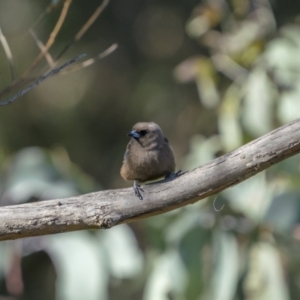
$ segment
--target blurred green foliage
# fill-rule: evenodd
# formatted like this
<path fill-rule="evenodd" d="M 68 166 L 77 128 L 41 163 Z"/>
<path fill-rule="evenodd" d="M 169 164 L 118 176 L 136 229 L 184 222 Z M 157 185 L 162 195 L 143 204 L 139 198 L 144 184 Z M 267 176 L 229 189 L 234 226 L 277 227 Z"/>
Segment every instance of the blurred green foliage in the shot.
<path fill-rule="evenodd" d="M 70 196 L 107 188 L 127 186 L 118 176 L 127 139 L 126 134 L 136 121 L 154 121 L 161 125 L 175 151 L 179 168 L 186 170 L 196 167 L 238 147 L 298 117 L 300 113 L 300 2 L 296 0 L 270 2 L 263 0 L 217 1 L 159 1 L 115 0 L 110 3 L 96 22 L 59 62 L 63 62 L 78 53 L 85 52 L 92 58 L 117 41 L 119 47 L 114 53 L 89 67 L 65 75 L 51 78 L 12 105 L 0 109 L 1 206 Z M 106 231 L 86 231 L 38 237 L 0 243 L 0 294 L 3 299 L 69 299 L 220 300 L 298 300 L 300 291 L 300 237 L 299 214 L 300 210 L 299 157 L 295 156 L 213 197 L 175 211 L 140 222 L 116 227 Z M 29 32 L 30 27 L 45 44 L 60 14 L 64 1 L 0 1 L 0 27 L 12 51 L 17 76 L 21 75 L 40 52 Z M 101 2 L 72 1 L 65 22 L 49 52 L 53 57 L 57 56 L 79 30 Z M 10 85 L 12 76 L 6 54 L 0 50 L 1 89 Z M 46 70 L 46 60 L 35 71 L 34 77 Z M 3 98 L 15 93 L 15 88 Z"/>

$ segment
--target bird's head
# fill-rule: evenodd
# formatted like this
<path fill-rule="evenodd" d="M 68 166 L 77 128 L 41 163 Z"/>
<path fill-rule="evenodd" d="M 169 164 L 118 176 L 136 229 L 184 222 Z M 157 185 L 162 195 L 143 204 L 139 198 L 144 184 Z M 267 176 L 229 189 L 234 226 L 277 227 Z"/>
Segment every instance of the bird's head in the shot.
<path fill-rule="evenodd" d="M 161 129 L 156 123 L 152 122 L 139 122 L 133 126 L 132 131 L 127 135 L 130 136 L 135 140 L 142 146 L 145 148 L 150 148 L 155 147 L 161 143 L 165 142 L 166 141 L 164 137 L 163 133 Z"/>

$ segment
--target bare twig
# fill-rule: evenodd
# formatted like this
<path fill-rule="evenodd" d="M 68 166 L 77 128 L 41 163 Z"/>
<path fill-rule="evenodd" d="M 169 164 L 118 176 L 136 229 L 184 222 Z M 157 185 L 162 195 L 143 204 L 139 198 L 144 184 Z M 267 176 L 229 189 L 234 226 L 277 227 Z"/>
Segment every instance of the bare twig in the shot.
<path fill-rule="evenodd" d="M 39 40 L 35 33 L 31 28 L 29 31 L 31 35 L 35 41 L 37 45 L 41 51 L 41 52 L 45 52 L 43 51 L 47 52 L 45 53 L 45 57 L 50 67 L 50 68 L 54 67 L 54 62 L 51 55 L 50 54 L 46 49 L 45 46 L 40 39 Z"/>
<path fill-rule="evenodd" d="M 71 66 L 67 68 L 59 74 L 63 75 L 67 74 L 89 66 L 96 62 L 96 61 L 105 57 L 109 55 L 114 51 L 117 49 L 118 45 L 116 43 L 112 45 L 107 49 L 103 52 L 99 54 L 95 57 L 87 60 L 81 63 Z"/>
<path fill-rule="evenodd" d="M 24 85 L 26 84 L 30 84 L 30 83 L 35 81 L 37 79 L 35 78 L 28 78 L 24 79 L 20 78 L 22 79 L 17 79 L 15 80 L 9 85 L 2 90 L 0 92 L 0 99 L 5 95 L 11 91 L 15 89 L 19 88 Z"/>
<path fill-rule="evenodd" d="M 62 70 L 67 67 L 71 64 L 82 58 L 86 56 L 86 54 L 81 54 L 70 60 L 61 66 L 53 70 L 42 76 L 32 84 L 16 94 L 7 100 L 0 102 L 0 106 L 4 106 L 10 104 L 16 100 L 18 98 L 22 96 L 33 88 L 40 84 L 42 82 L 49 77 L 60 72 Z"/>
<path fill-rule="evenodd" d="M 102 4 L 97 8 L 93 14 L 84 25 L 81 29 L 76 35 L 74 39 L 76 41 L 80 40 L 81 38 L 97 19 L 103 11 L 108 4 L 110 0 L 103 0 Z"/>
<path fill-rule="evenodd" d="M 10 67 L 12 80 L 16 79 L 15 78 L 15 69 L 13 59 L 12 53 L 10 49 L 9 45 L 0 27 L 0 41 L 2 45 L 8 61 Z"/>
<path fill-rule="evenodd" d="M 144 198 L 141 202 L 135 195 L 132 188 L 115 190 L 110 190 L 93 193 L 70 198 L 44 201 L 33 203 L 2 207 L 0 209 L 0 240 L 8 240 L 26 237 L 86 229 L 109 228 L 119 224 L 137 221 L 155 215 L 164 213 L 169 211 L 198 201 L 239 183 L 281 161 L 300 152 L 300 118 L 263 136 L 233 151 L 170 181 L 162 181 L 155 184 L 143 186 Z"/>
<path fill-rule="evenodd" d="M 43 58 L 55 41 L 55 39 L 61 28 L 64 22 L 72 0 L 65 0 L 60 16 L 52 32 L 51 33 L 47 42 L 45 45 L 44 50 L 40 52 L 40 53 L 35 59 L 29 68 L 25 71 L 21 77 L 21 78 L 25 78 L 35 69 L 42 58 Z"/>
<path fill-rule="evenodd" d="M 56 61 L 58 61 L 69 49 L 74 43 L 78 42 L 81 38 L 92 25 L 100 15 L 108 4 L 110 0 L 103 0 L 102 4 L 99 6 L 88 20 L 79 31 L 71 42 L 67 45 L 65 47 L 59 55 L 57 56 Z"/>
<path fill-rule="evenodd" d="M 46 7 L 45 11 L 41 13 L 37 19 L 31 24 L 29 28 L 20 39 L 21 40 L 22 40 L 29 34 L 30 30 L 32 30 L 44 19 L 47 14 L 51 13 L 53 9 L 57 8 L 62 0 L 60 0 L 53 2 L 53 1 Z"/>
<path fill-rule="evenodd" d="M 64 0 L 64 4 L 59 18 L 55 26 L 55 27 L 51 33 L 47 42 L 44 46 L 36 36 L 35 38 L 34 33 L 32 30 L 33 36 L 41 50 L 40 54 L 36 58 L 27 70 L 23 74 L 20 78 L 13 80 L 7 87 L 0 91 L 0 99 L 5 95 L 11 91 L 15 89 L 20 88 L 26 84 L 31 84 L 35 85 L 35 82 L 39 76 L 31 77 L 28 76 L 37 66 L 42 58 L 45 57 L 50 65 L 50 67 L 46 74 L 46 75 L 55 67 L 58 62 L 58 59 L 76 42 L 82 37 L 99 16 L 108 4 L 110 0 L 104 0 L 101 4 L 95 11 L 93 14 L 83 26 L 76 35 L 73 41 L 65 47 L 63 51 L 59 54 L 56 60 L 52 63 L 52 58 L 48 51 L 54 42 L 56 37 L 60 30 L 65 19 L 70 6 L 72 0 Z M 98 59 L 105 57 L 116 49 L 116 44 L 114 44 L 96 57 L 86 61 L 84 63 L 69 69 L 64 72 L 60 72 L 60 74 L 63 74 L 80 69 L 81 67 L 85 67 L 90 65 Z M 38 23 L 42 20 L 46 14 L 50 12 L 53 8 L 57 6 L 57 2 L 56 4 L 51 3 L 46 9 L 46 10 L 38 19 Z M 1 103 L 0 101 L 0 106 L 8 104 L 12 102 L 6 102 L 13 98 L 11 98 Z M 29 32 L 32 27 L 36 25 L 36 22 L 30 27 Z M 18 99 L 18 97 L 19 93 L 16 95 Z"/>

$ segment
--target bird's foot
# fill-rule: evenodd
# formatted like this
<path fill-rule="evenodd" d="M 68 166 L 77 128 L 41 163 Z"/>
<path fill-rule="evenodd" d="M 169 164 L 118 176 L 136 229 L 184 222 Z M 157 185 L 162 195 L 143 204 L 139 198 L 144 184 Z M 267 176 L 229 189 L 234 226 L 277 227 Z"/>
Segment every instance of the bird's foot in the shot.
<path fill-rule="evenodd" d="M 136 196 L 141 200 L 143 200 L 143 198 L 141 194 L 141 192 L 145 192 L 144 191 L 137 182 L 135 179 L 134 182 L 133 188 Z"/>
<path fill-rule="evenodd" d="M 181 170 L 180 170 L 176 172 L 171 172 L 165 176 L 165 179 L 169 179 L 170 180 L 180 176 L 184 174 L 185 173 Z"/>

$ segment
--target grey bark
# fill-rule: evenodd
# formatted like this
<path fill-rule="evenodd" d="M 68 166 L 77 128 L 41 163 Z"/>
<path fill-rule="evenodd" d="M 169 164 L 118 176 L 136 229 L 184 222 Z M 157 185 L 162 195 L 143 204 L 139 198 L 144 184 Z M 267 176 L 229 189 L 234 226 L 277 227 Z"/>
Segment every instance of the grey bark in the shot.
<path fill-rule="evenodd" d="M 8 240 L 33 236 L 88 229 L 110 228 L 119 224 L 137 221 L 147 217 L 159 214 L 190 204 L 217 193 L 242 181 L 266 169 L 274 164 L 300 152 L 300 118 L 263 136 L 235 150 L 193 170 L 187 172 L 181 176 L 169 181 L 161 181 L 157 183 L 142 186 L 144 199 L 140 200 L 135 196 L 132 188 L 101 191 L 70 198 L 44 201 L 26 204 L 2 207 L 0 209 L 0 240 Z"/>

